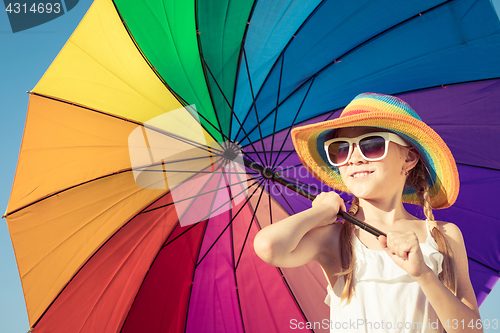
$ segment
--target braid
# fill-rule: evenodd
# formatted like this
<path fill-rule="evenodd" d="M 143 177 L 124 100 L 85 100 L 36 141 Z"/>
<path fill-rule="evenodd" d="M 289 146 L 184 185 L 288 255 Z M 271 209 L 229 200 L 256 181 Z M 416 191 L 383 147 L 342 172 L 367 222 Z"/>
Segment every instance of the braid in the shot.
<path fill-rule="evenodd" d="M 408 180 L 415 189 L 427 220 L 427 223 L 430 227 L 431 234 L 437 243 L 439 252 L 443 255 L 444 259 L 443 260 L 442 272 L 439 274 L 439 278 L 448 289 L 456 295 L 457 291 L 457 278 L 456 267 L 451 248 L 448 242 L 438 227 L 433 214 L 429 192 L 429 186 L 426 177 L 426 173 L 425 166 L 420 159 L 417 164 L 409 173 Z"/>
<path fill-rule="evenodd" d="M 336 275 L 340 276 L 344 276 L 345 285 L 341 297 L 342 301 L 346 300 L 348 304 L 354 294 L 354 271 L 355 263 L 353 243 L 352 241 L 354 234 L 354 224 L 344 222 L 343 226 L 340 233 L 339 242 L 342 271 Z M 351 215 L 355 215 L 359 208 L 359 199 L 355 196 L 348 212 Z"/>
<path fill-rule="evenodd" d="M 359 208 L 359 198 L 355 196 L 354 197 L 351 206 L 348 211 L 349 214 L 353 216 L 358 212 Z"/>

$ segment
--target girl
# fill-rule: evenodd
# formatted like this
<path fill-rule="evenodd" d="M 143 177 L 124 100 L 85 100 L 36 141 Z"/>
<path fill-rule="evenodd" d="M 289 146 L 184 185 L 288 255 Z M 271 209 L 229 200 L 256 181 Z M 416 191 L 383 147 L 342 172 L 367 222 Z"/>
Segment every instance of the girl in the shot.
<path fill-rule="evenodd" d="M 457 198 L 459 184 L 457 168 L 450 151 L 444 142 L 430 127 L 425 124 L 408 104 L 396 97 L 378 94 L 368 93 L 359 95 L 348 105 L 337 119 L 296 128 L 291 133 L 298 154 L 306 168 L 324 183 L 335 189 L 355 195 L 349 213 L 359 220 L 364 221 L 387 234 L 378 238 L 343 221 L 337 221 L 337 212 L 347 210 L 342 199 L 334 192 L 321 193 L 312 203 L 311 208 L 262 229 L 255 238 L 254 244 L 256 253 L 269 264 L 282 267 L 294 267 L 316 260 L 321 266 L 328 281 L 326 302 L 330 307 L 330 332 L 427 332 L 482 332 L 477 302 L 469 278 L 467 257 L 461 232 L 454 224 L 434 220 L 432 209 L 451 207 Z M 423 221 L 408 213 L 403 206 L 403 202 L 421 204 L 427 220 Z"/>

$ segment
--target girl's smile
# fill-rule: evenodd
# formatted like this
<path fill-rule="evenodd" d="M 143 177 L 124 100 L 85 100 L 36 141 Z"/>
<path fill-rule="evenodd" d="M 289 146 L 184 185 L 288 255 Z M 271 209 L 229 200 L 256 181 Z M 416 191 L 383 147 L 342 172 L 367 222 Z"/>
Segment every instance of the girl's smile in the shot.
<path fill-rule="evenodd" d="M 373 173 L 375 171 L 356 171 L 351 174 L 350 177 L 357 178 L 363 178 L 367 177 Z"/>

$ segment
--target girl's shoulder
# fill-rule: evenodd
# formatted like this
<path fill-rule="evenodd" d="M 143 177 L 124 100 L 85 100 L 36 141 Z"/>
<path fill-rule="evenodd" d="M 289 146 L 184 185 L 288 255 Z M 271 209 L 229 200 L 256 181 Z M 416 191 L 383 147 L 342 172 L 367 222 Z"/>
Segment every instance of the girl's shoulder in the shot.
<path fill-rule="evenodd" d="M 459 269 L 462 267 L 462 269 L 467 266 L 467 253 L 462 233 L 460 229 L 456 224 L 449 222 L 440 221 L 436 221 L 440 231 L 444 236 L 448 244 L 451 248 L 453 255 L 455 261 Z"/>
<path fill-rule="evenodd" d="M 463 236 L 461 231 L 459 227 L 455 224 L 451 222 L 440 221 L 436 221 L 437 225 L 438 225 L 439 229 L 448 240 L 450 241 L 450 240 L 463 244 Z"/>

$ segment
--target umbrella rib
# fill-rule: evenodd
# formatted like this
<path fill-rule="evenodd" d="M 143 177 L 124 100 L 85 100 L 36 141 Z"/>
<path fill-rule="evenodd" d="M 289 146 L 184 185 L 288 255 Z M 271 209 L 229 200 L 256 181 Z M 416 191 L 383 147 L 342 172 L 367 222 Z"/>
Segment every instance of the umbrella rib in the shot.
<path fill-rule="evenodd" d="M 184 331 L 182 331 L 186 333 L 189 314 L 189 309 L 191 302 L 191 296 L 194 284 L 195 276 L 197 267 L 195 264 L 193 267 L 193 272 L 191 278 L 191 284 L 190 289 L 189 296 L 187 299 L 187 305 L 185 319 L 184 327 Z M 195 259 L 196 257 L 197 259 L 200 254 L 203 242 L 208 226 L 208 222 L 204 224 L 205 229 L 204 227 L 202 238 L 201 236 L 201 241 L 198 246 L 198 250 Z"/>
<path fill-rule="evenodd" d="M 262 188 L 260 192 L 260 193 L 255 209 L 253 209 L 253 212 L 251 220 L 249 224 L 245 238 L 243 242 L 242 247 L 237 260 L 236 264 L 234 268 L 235 270 L 238 268 L 241 257 L 248 238 L 253 222 L 256 217 L 256 212 L 259 206 L 262 196 L 264 192 Z"/>
<path fill-rule="evenodd" d="M 199 114 L 196 110 L 196 114 L 200 116 L 209 124 L 227 140 L 230 140 L 221 129 L 219 129 L 210 121 L 203 115 L 200 112 Z M 210 131 L 206 130 L 213 138 L 213 136 L 214 135 L 210 134 Z M 200 122 L 200 124 L 204 129 L 205 127 Z M 185 102 L 186 104 L 188 103 L 186 102 Z"/>
<path fill-rule="evenodd" d="M 53 193 L 46 196 L 38 199 L 32 202 L 14 210 L 5 214 L 3 218 L 7 217 L 22 210 L 40 202 L 47 199 L 77 187 L 108 177 L 118 174 L 131 171 L 133 170 L 129 168 L 127 169 L 121 170 L 89 180 L 66 188 Z"/>
<path fill-rule="evenodd" d="M 240 73 L 241 65 L 242 60 L 243 62 L 243 50 L 251 19 L 253 15 L 254 11 L 256 7 L 257 1 L 253 1 L 252 8 L 249 15 L 245 29 L 240 47 L 240 50 L 238 56 L 238 61 L 236 69 L 235 84 L 236 85 L 235 90 L 233 96 L 232 104 L 230 105 L 234 105 L 236 96 L 236 92 L 237 84 Z M 231 138 L 232 130 L 232 123 L 233 117 L 230 117 L 230 136 Z M 241 129 L 243 128 L 242 124 L 238 121 L 240 128 L 237 133 L 238 134 L 239 134 Z M 230 111 L 234 112 L 232 106 Z M 235 118 L 237 118 L 236 116 L 235 114 Z M 245 121 L 244 119 L 243 124 Z M 237 136 L 236 134 L 235 139 Z M 241 307 L 240 310 L 241 312 Z"/>
<path fill-rule="evenodd" d="M 233 116 L 238 122 L 240 126 L 240 129 L 245 133 L 245 137 L 243 137 L 248 139 L 254 151 L 257 152 L 256 148 L 250 140 L 237 116 L 234 111 L 232 106 L 230 104 L 220 86 L 218 82 L 215 78 L 211 71 L 209 66 L 205 62 L 205 65 L 212 77 L 223 97 L 226 103 L 230 109 L 231 111 L 231 122 Z M 260 155 L 257 155 L 257 156 L 262 164 L 264 163 L 260 157 Z M 242 152 L 250 158 L 255 162 L 245 151 Z"/>
<path fill-rule="evenodd" d="M 113 0 L 113 4 L 127 33 L 139 52 L 150 67 L 153 72 L 163 84 L 172 94 L 179 102 L 180 104 L 185 106 L 185 107 L 190 105 L 171 88 L 157 70 L 152 64 L 146 56 L 135 39 L 135 38 L 128 27 L 125 20 L 118 9 L 116 5 Z M 210 121 L 196 111 L 192 110 L 197 113 L 196 114 L 201 116 L 204 120 L 226 139 L 229 140 L 220 127 L 218 128 Z M 206 126 L 200 125 L 206 129 L 209 134 L 213 137 L 213 135 L 204 127 Z M 165 5 L 164 10 L 166 13 Z M 216 115 L 216 112 L 213 113 Z"/>
<path fill-rule="evenodd" d="M 296 150 L 269 150 L 265 152 L 269 153 L 271 152 L 275 153 L 278 153 L 282 152 L 287 153 L 293 152 Z M 250 152 L 247 154 L 263 153 L 265 153 L 261 150 L 254 152 Z"/>
<path fill-rule="evenodd" d="M 213 110 L 214 108 L 215 119 L 217 119 L 217 123 L 222 132 L 223 131 L 222 126 L 220 122 L 219 116 L 217 112 L 215 112 L 216 109 L 214 99 L 214 95 L 212 91 L 212 86 L 210 85 L 210 81 L 207 74 L 207 68 L 210 72 L 210 74 L 217 84 L 217 81 L 211 71 L 203 55 L 203 51 L 201 45 L 200 33 L 196 34 L 196 38 L 198 42 L 198 49 L 200 54 L 201 66 L 203 69 L 203 76 L 205 77 L 205 81 L 207 85 L 208 91 L 210 95 L 210 100 L 212 104 Z M 219 86 L 218 83 L 217 86 L 224 99 L 226 99 L 226 97 Z M 196 31 L 198 31 L 198 22 L 195 18 L 196 22 Z M 197 9 L 195 12 L 195 16 L 199 15 Z M 198 6 L 198 1 L 195 1 L 195 6 Z M 229 141 L 232 138 L 225 136 Z"/>
<path fill-rule="evenodd" d="M 106 240 L 102 243 L 99 247 L 85 262 L 74 274 L 53 300 L 50 305 L 46 308 L 44 312 L 37 320 L 32 326 L 35 327 L 55 301 L 59 297 L 69 284 L 76 276 L 85 266 L 97 253 L 106 244 L 122 229 L 130 222 L 142 213 L 146 209 L 161 199 L 170 192 L 168 192 L 154 200 L 147 206 L 141 211 L 137 213 L 133 216 L 125 223 L 119 228 Z M 171 233 L 166 239 L 170 236 L 175 228 L 173 228 Z M 159 252 L 155 258 L 154 262 L 158 256 Z M 148 274 L 143 278 L 145 279 Z M 123 325 L 122 328 L 123 330 Z"/>
<path fill-rule="evenodd" d="M 77 270 L 73 275 L 54 298 L 44 311 L 32 326 L 33 328 L 39 323 L 42 318 L 63 292 L 66 288 L 76 276 L 86 265 L 100 250 L 103 247 L 122 229 L 130 222 L 142 213 L 142 211 L 146 209 L 165 196 L 168 192 L 166 194 L 162 195 L 156 199 L 155 199 L 148 205 L 134 215 L 129 219 L 120 227 L 111 234 L 108 239 L 105 240 L 85 261 Z"/>
<path fill-rule="evenodd" d="M 145 165 L 132 167 L 131 170 L 142 170 L 152 166 L 156 166 L 173 164 L 191 161 L 197 161 L 205 159 L 211 159 L 214 157 L 210 156 L 200 156 L 202 157 L 197 157 L 167 161 L 166 162 L 162 160 L 154 163 L 146 164 Z M 212 162 L 205 167 L 207 168 L 216 164 L 215 163 L 215 162 Z M 180 172 L 187 171 L 185 169 L 184 169 L 182 170 L 175 170 Z M 214 156 L 222 156 L 224 155 L 214 154 Z M 193 171 L 188 171 L 186 172 L 195 172 Z"/>
<path fill-rule="evenodd" d="M 177 239 L 192 228 L 196 225 L 200 223 L 197 223 L 190 227 L 186 230 L 177 236 L 173 239 L 163 245 L 162 248 L 167 246 L 171 243 Z M 257 183 L 259 182 L 257 181 L 255 182 L 249 186 L 247 187 L 249 188 L 253 186 Z"/>
<path fill-rule="evenodd" d="M 234 220 L 234 219 L 239 213 L 248 201 L 254 194 L 258 189 L 258 186 L 251 195 L 242 206 L 238 211 L 234 217 L 232 217 L 230 221 L 222 231 L 205 253 L 203 257 L 200 259 L 196 265 L 196 267 L 201 264 L 201 263 L 215 245 L 220 238 L 225 232 L 230 225 L 232 225 L 232 223 Z"/>
<path fill-rule="evenodd" d="M 472 258 L 473 257 L 468 256 L 468 259 L 481 265 L 484 267 L 485 267 L 495 272 L 500 276 L 500 271 L 492 267 L 481 262 L 477 260 Z"/>
<path fill-rule="evenodd" d="M 115 172 L 105 175 L 94 178 L 66 188 L 55 192 L 44 197 L 38 199 L 32 202 L 5 214 L 1 218 L 5 218 L 24 209 L 29 207 L 42 201 L 58 195 L 74 188 L 85 185 L 92 182 L 96 181 L 115 175 L 126 172 L 130 172 L 137 169 L 132 168 L 126 168 L 128 169 L 119 170 Z M 197 171 L 191 178 L 201 173 L 201 171 Z M 161 162 L 159 162 L 154 165 L 161 165 Z M 139 169 L 144 167 L 139 167 Z M 207 166 L 208 167 L 211 165 Z"/>
<path fill-rule="evenodd" d="M 281 56 L 288 48 L 290 44 L 298 33 L 314 14 L 326 1 L 327 0 L 322 0 L 303 22 L 293 35 L 293 36 L 289 41 L 287 44 L 280 53 L 272 67 L 274 69 L 276 65 Z M 272 69 L 268 74 L 264 80 L 262 85 L 257 94 L 257 99 L 262 89 L 270 76 Z M 248 112 L 247 115 L 244 120 L 243 123 L 245 123 L 248 118 Z M 241 64 L 239 64 L 238 69 L 238 71 L 241 66 Z M 239 133 L 239 130 L 236 136 L 237 137 Z M 247 24 L 247 28 L 248 30 L 248 26 Z"/>
<path fill-rule="evenodd" d="M 284 169 L 280 170 L 280 172 L 282 172 L 298 167 L 302 166 L 302 164 L 298 164 L 296 165 L 290 166 Z"/>
<path fill-rule="evenodd" d="M 162 245 L 157 253 L 155 257 L 152 261 L 149 268 L 144 277 L 138 292 L 137 292 L 133 302 L 130 304 L 134 305 L 135 301 L 136 300 L 140 290 L 150 271 L 152 266 L 153 266 L 165 245 Z M 168 240 L 175 230 L 176 228 L 179 224 L 179 222 L 177 222 L 175 226 L 172 229 L 169 235 L 166 237 L 165 242 Z M 132 306 L 128 309 L 128 313 L 123 324 L 121 329 L 120 332 L 122 332 L 126 322 L 131 310 Z M 197 226 L 201 224 L 202 223 L 196 223 L 182 233 L 181 235 L 185 234 L 188 231 Z M 160 197 L 147 207 L 149 207 L 150 206 L 165 196 Z M 206 229 L 207 224 L 205 224 L 205 228 L 204 233 Z M 198 252 L 200 251 L 201 247 L 199 247 Z M 193 273 L 193 275 L 195 270 L 194 268 Z M 167 192 L 165 195 L 168 194 Z M 176 239 L 178 238 L 177 236 Z"/>
<path fill-rule="evenodd" d="M 277 162 L 287 140 L 295 123 L 308 95 L 311 88 L 314 82 L 314 78 L 310 84 L 305 95 L 293 120 L 291 125 L 288 129 L 285 138 L 282 143 L 281 148 L 278 150 L 280 151 L 277 156 L 276 159 L 273 164 L 272 168 L 273 170 Z M 290 151 L 293 152 L 293 151 L 294 150 Z"/>
<path fill-rule="evenodd" d="M 199 197 L 201 192 L 208 184 L 212 179 L 214 177 L 215 173 L 211 175 L 209 180 L 206 182 L 205 183 L 201 189 L 199 190 L 197 195 L 195 195 L 195 199 Z M 196 200 L 192 200 L 189 204 L 188 208 L 187 208 L 179 219 L 179 221 L 182 220 L 185 215 L 190 209 L 195 201 Z M 218 186 L 219 188 L 222 181 L 222 177 L 220 177 L 217 187 Z M 215 194 L 212 203 L 212 205 L 216 198 L 216 195 Z M 204 218 L 200 220 L 202 221 L 206 219 Z M 205 193 L 204 193 L 202 194 L 207 194 Z M 179 202 L 178 200 L 177 203 Z M 222 189 L 221 187 L 220 189 Z"/>
<path fill-rule="evenodd" d="M 336 112 L 341 111 L 339 110 L 343 108 L 338 108 L 340 109 L 336 109 L 332 111 L 331 111 L 330 115 L 323 121 L 325 121 L 329 120 Z"/>
<path fill-rule="evenodd" d="M 252 152 L 249 153 L 243 150 L 244 149 L 239 149 L 239 153 L 240 152 L 250 159 L 252 162 L 256 163 L 256 162 L 252 157 L 252 156 L 248 155 Z M 254 146 L 253 148 L 255 153 L 258 153 L 257 152 Z M 257 154 L 257 158 L 258 156 L 261 162 L 262 162 L 262 161 L 258 155 L 259 154 Z M 238 145 L 238 147 L 242 147 L 240 146 Z M 252 171 L 254 171 L 253 169 Z"/>
<path fill-rule="evenodd" d="M 311 189 L 311 185 L 294 178 L 284 175 L 281 174 L 282 177 L 285 178 L 292 180 L 290 181 L 295 181 L 297 186 L 302 185 L 302 187 L 304 187 L 308 188 L 307 192 L 311 192 L 310 189 Z M 315 188 L 317 194 L 318 191 L 319 190 Z"/>
<path fill-rule="evenodd" d="M 237 139 L 240 134 L 240 133 L 243 129 L 243 124 L 245 124 L 249 117 L 250 113 L 251 112 L 247 112 L 243 120 L 243 123 L 240 123 L 240 126 L 237 132 L 236 131 L 235 139 Z M 249 142 L 251 142 L 248 135 L 244 132 L 245 136 L 238 142 L 241 142 L 246 139 L 248 139 Z M 251 130 L 253 131 L 255 128 Z"/>
<path fill-rule="evenodd" d="M 231 236 L 231 254 L 233 265 L 233 274 L 236 292 L 237 301 L 240 314 L 240 318 L 243 330 L 243 333 L 245 333 L 245 329 L 243 315 L 241 307 L 240 297 L 239 293 L 237 275 L 236 269 L 234 267 L 234 260 L 235 262 L 234 253 L 235 251 L 234 246 L 234 233 L 233 226 L 231 223 L 231 230 L 230 228 Z M 230 211 L 231 217 L 232 215 L 232 209 L 231 207 Z"/>
<path fill-rule="evenodd" d="M 229 192 L 231 192 L 230 189 L 227 184 L 230 184 L 230 183 L 227 178 L 227 174 L 223 169 L 222 174 L 225 179 L 226 183 L 225 187 L 220 187 L 220 185 L 222 181 L 222 177 L 219 179 L 218 190 L 220 189 L 229 188 Z M 216 209 L 214 210 L 201 220 L 204 220 L 210 218 L 210 215 L 215 212 L 219 209 L 221 208 L 227 203 L 231 202 L 233 198 L 232 197 L 229 201 L 223 204 Z M 229 186 L 232 186 L 246 182 L 248 182 L 248 178 L 236 183 L 234 183 Z M 203 189 L 209 183 L 207 182 L 200 191 L 196 197 L 198 197 Z M 216 196 L 215 195 L 212 202 L 212 206 L 216 200 Z M 182 219 L 189 209 L 189 207 L 184 213 L 182 217 L 180 218 Z M 190 204 L 190 208 L 194 202 L 194 199 Z M 245 191 L 246 191 L 246 189 L 244 190 L 237 195 L 239 195 Z M 209 191 L 203 194 L 205 194 L 213 191 Z M 213 174 L 210 178 L 211 179 L 213 178 Z"/>
<path fill-rule="evenodd" d="M 166 82 L 149 60 L 141 49 L 138 44 L 126 23 L 126 21 L 122 15 L 115 2 L 116 1 L 112 1 L 119 18 L 128 34 L 130 38 L 145 61 L 153 72 L 157 77 L 174 96 L 178 100 L 180 104 L 189 105 L 186 101 L 176 93 L 173 90 Z M 165 6 L 164 9 L 165 12 Z"/>
<path fill-rule="evenodd" d="M 337 110 L 329 111 L 325 112 L 317 116 L 325 115 L 323 114 L 327 113 L 331 112 L 327 119 L 333 115 L 333 114 L 339 110 L 340 109 L 335 109 Z M 283 163 L 287 158 L 288 160 L 288 156 L 289 158 L 291 154 L 289 154 L 280 162 Z M 290 150 L 286 150 L 282 152 L 286 152 L 291 153 L 295 152 L 295 150 L 291 151 Z M 264 120 L 271 115 L 269 113 L 265 118 Z M 266 136 L 264 139 L 268 138 L 270 136 Z M 276 166 L 273 166 L 273 170 L 275 167 Z M 296 166 L 300 166 L 300 163 L 299 165 Z M 286 168 L 285 170 L 287 170 Z"/>
<path fill-rule="evenodd" d="M 262 132 L 258 115 L 255 96 L 253 90 L 252 82 L 250 73 L 248 65 L 248 62 L 246 54 L 245 47 L 243 47 L 243 54 L 245 61 L 245 65 L 248 77 L 250 89 L 252 97 L 252 106 L 255 112 L 255 114 L 258 126 L 260 138 L 261 140 L 262 148 L 264 151 L 264 155 L 266 166 L 268 163 L 267 158 L 267 154 L 265 153 L 265 149 L 263 139 Z M 248 136 L 248 140 L 250 141 L 250 139 Z"/>
<path fill-rule="evenodd" d="M 260 187 L 257 187 L 246 200 L 244 204 L 242 205 L 241 206 L 237 213 L 233 216 L 232 216 L 230 221 L 215 240 L 209 248 L 204 255 L 198 262 L 196 266 L 200 265 L 203 260 L 214 246 L 227 229 L 245 206 L 251 198 L 259 188 Z M 257 183 L 262 184 L 259 182 L 255 182 L 255 183 L 250 186 L 252 186 L 256 184 Z"/>
<path fill-rule="evenodd" d="M 165 134 L 165 135 L 182 142 L 185 143 L 189 144 L 195 148 L 196 148 L 212 153 L 212 150 L 218 152 L 222 157 L 223 151 L 217 148 L 210 146 L 210 148 L 207 148 L 206 144 L 204 144 L 174 134 L 173 133 L 166 132 L 160 134 Z"/>
<path fill-rule="evenodd" d="M 287 95 L 280 104 L 281 105 L 287 101 L 294 93 L 298 91 L 309 81 L 331 66 L 338 62 L 338 60 L 344 57 L 352 52 L 357 49 L 384 34 L 409 21 L 419 17 L 423 14 L 436 9 L 446 4 L 453 0 L 447 0 L 447 1 L 421 12 L 394 25 L 386 29 L 358 44 L 349 50 L 348 50 L 334 60 L 329 63 L 322 68 L 318 70 L 307 79 L 294 90 Z M 249 131 L 249 134 L 256 130 L 256 126 Z M 264 119 L 275 110 L 274 109 L 267 114 Z M 269 76 L 272 71 L 271 70 L 268 76 L 265 81 L 269 78 Z M 282 52 L 284 52 L 287 50 L 286 46 Z M 264 87 L 265 83 L 263 83 L 261 89 Z M 257 97 L 260 95 L 258 93 Z"/>
<path fill-rule="evenodd" d="M 216 108 L 214 101 L 213 94 L 206 70 L 208 66 L 207 65 L 204 59 L 204 58 L 201 41 L 199 33 L 196 34 L 199 54 L 204 75 L 207 88 L 210 96 L 211 102 L 217 122 L 218 125 L 222 134 L 223 130 L 223 129 L 221 125 L 220 120 L 216 111 L 215 112 Z M 197 5 L 197 1 L 195 1 L 195 27 L 197 32 L 199 32 L 199 30 L 198 22 L 197 18 L 198 14 Z M 230 138 L 227 139 L 230 140 Z"/>
<path fill-rule="evenodd" d="M 281 163 L 285 162 L 290 156 L 292 156 L 295 151 L 290 151 L 281 161 Z"/>
<path fill-rule="evenodd" d="M 203 149 L 209 152 L 211 151 L 205 148 L 205 146 L 197 142 L 166 131 L 156 127 L 137 121 L 123 117 L 118 116 L 113 114 L 87 107 L 82 105 L 57 98 L 33 92 L 30 92 L 30 94 L 60 102 L 84 109 L 89 111 L 98 113 L 102 115 L 107 116 L 128 122 L 132 123 L 137 125 L 178 140 L 179 141 L 192 145 L 193 147 Z M 221 153 L 223 152 L 212 147 L 210 148 Z M 200 124 L 200 126 L 204 126 Z"/>
<path fill-rule="evenodd" d="M 280 273 L 281 276 L 296 304 L 298 308 L 299 309 L 306 320 L 307 323 L 308 321 L 307 317 L 305 314 L 300 305 L 286 279 L 280 267 L 276 267 Z M 270 215 L 270 221 L 272 225 L 271 198 L 270 191 L 268 191 L 269 193 L 268 197 L 269 201 Z M 254 214 L 256 224 L 261 230 L 262 228 L 256 216 L 256 214 Z M 258 202 L 254 210 L 255 211 L 256 211 L 259 203 Z M 241 256 L 243 251 L 243 247 L 240 253 L 240 258 Z M 263 191 L 262 189 L 261 194 L 262 196 Z M 248 237 L 248 233 L 247 231 L 247 235 Z M 259 200 L 260 202 L 260 197 Z M 245 240 L 246 242 L 246 237 Z M 239 263 L 239 258 L 238 261 Z"/>
<path fill-rule="evenodd" d="M 145 127 L 158 132 L 158 133 L 166 135 L 183 142 L 190 144 L 196 148 L 204 150 L 208 152 L 213 152 L 210 150 L 206 149 L 202 146 L 196 142 L 162 130 L 155 127 L 149 126 L 143 123 L 122 117 L 101 111 L 60 99 L 46 95 L 41 94 L 33 92 L 30 92 L 30 94 L 72 105 L 93 112 L 125 121 L 133 123 L 139 126 Z M 30 206 L 37 203 L 56 195 L 85 184 L 117 174 L 125 172 L 129 172 L 133 170 L 131 167 L 126 169 L 120 170 L 114 172 L 110 174 L 105 175 L 80 183 L 58 191 L 44 197 L 36 200 L 19 208 L 5 214 L 1 217 L 5 218 Z M 213 150 L 223 152 L 216 149 Z"/>
<path fill-rule="evenodd" d="M 152 172 L 158 172 L 165 173 L 169 172 L 174 173 L 196 173 L 196 175 L 201 174 L 220 174 L 224 173 L 229 174 L 246 174 L 250 173 L 246 171 L 238 172 L 240 171 L 218 171 L 214 170 L 210 171 L 203 171 L 217 164 L 213 162 L 198 171 L 194 170 L 176 169 L 168 170 L 164 169 L 160 170 L 148 170 L 146 169 L 152 166 L 156 166 L 179 163 L 184 162 L 203 159 L 212 157 L 198 157 L 189 159 L 179 160 L 164 162 L 163 161 L 141 166 L 134 167 L 130 169 L 132 170 Z M 217 170 L 222 168 L 220 164 L 217 168 Z M 255 173 L 257 171 L 251 170 Z"/>
<path fill-rule="evenodd" d="M 268 194 L 269 192 L 268 198 L 269 212 L 270 224 L 274 223 L 273 222 L 272 207 L 271 202 L 272 204 L 271 197 L 271 189 L 269 184 L 268 186 Z"/>
<path fill-rule="evenodd" d="M 309 321 L 303 310 L 295 296 L 283 273 L 280 267 L 276 267 L 280 274 L 283 280 L 283 281 L 287 287 L 296 304 L 296 305 L 302 314 L 305 319 L 306 322 L 310 322 Z M 313 333 L 315 332 L 311 329 L 311 330 Z"/>
<path fill-rule="evenodd" d="M 92 306 L 92 310 L 86 317 L 83 324 L 82 323 L 82 327 L 85 327 L 86 323 L 87 323 L 91 316 L 91 313 L 94 312 L 102 296 L 108 291 L 108 287 L 113 283 L 118 274 L 119 273 L 115 273 L 113 276 L 112 280 L 107 283 L 105 288 L 99 293 L 99 296 Z M 143 235 L 139 242 L 136 243 L 134 247 L 130 248 L 128 248 L 132 250 L 131 252 L 135 251 L 140 244 L 141 243 L 153 232 L 155 226 L 159 224 L 158 220 L 152 225 L 151 225 L 149 229 L 145 235 Z M 130 258 L 130 256 L 128 256 L 125 261 L 121 265 L 120 263 L 119 270 L 121 270 L 126 264 L 126 263 Z M 120 228 L 120 229 L 115 232 L 112 236 L 116 235 L 123 227 Z M 100 246 L 99 250 L 102 248 Z M 120 331 L 124 328 L 122 326 L 122 328 Z M 131 218 L 130 221 L 132 220 Z"/>
<path fill-rule="evenodd" d="M 500 169 L 496 168 L 488 167 L 477 165 L 468 164 L 459 162 L 456 162 L 457 165 L 459 165 L 471 167 L 484 169 L 496 171 L 500 171 Z"/>
<path fill-rule="evenodd" d="M 152 170 L 147 172 L 160 172 L 164 173 L 169 172 L 174 173 L 191 173 L 195 172 L 198 174 L 222 174 L 226 171 L 201 171 L 183 170 Z M 247 172 L 235 172 L 234 172 L 231 171 L 226 173 L 230 174 L 247 174 Z M 134 168 L 134 170 L 140 170 L 143 168 Z"/>
<path fill-rule="evenodd" d="M 281 62 L 280 75 L 278 85 L 277 97 L 276 102 L 276 109 L 274 121 L 273 125 L 273 129 L 271 143 L 270 161 L 273 161 L 272 155 L 273 156 L 274 143 L 276 128 L 278 110 L 280 93 L 281 89 L 282 77 L 283 72 L 284 56 L 284 52 L 281 56 Z M 275 162 L 271 163 L 274 167 L 275 163 Z M 283 145 L 284 143 L 286 141 L 283 141 Z M 264 142 L 261 143 L 264 144 Z"/>
<path fill-rule="evenodd" d="M 176 236 L 176 237 L 169 241 L 168 240 L 169 236 L 167 239 L 163 245 L 162 246 L 160 250 L 162 249 L 180 237 L 195 227 L 201 223 L 195 223 L 187 229 L 185 230 L 180 234 Z M 180 222 L 177 222 L 177 226 L 179 223 Z M 168 243 L 166 242 L 168 241 Z"/>
<path fill-rule="evenodd" d="M 244 193 L 248 188 L 241 191 L 234 197 L 230 196 L 229 200 L 228 200 L 220 205 L 220 206 L 215 209 L 214 211 L 216 211 L 221 208 L 225 205 L 229 203 L 236 197 Z M 203 220 L 206 219 L 210 218 L 210 213 L 203 218 Z M 252 185 L 253 187 L 253 184 Z"/>
<path fill-rule="evenodd" d="M 234 111 L 233 107 L 230 104 L 220 86 L 218 82 L 215 78 L 209 66 L 205 62 L 205 65 L 212 77 L 215 83 L 222 95 L 226 103 L 230 109 L 231 111 L 231 120 L 234 115 L 234 117 L 240 126 L 240 129 L 245 133 L 245 137 L 243 138 L 247 138 L 251 145 L 254 151 L 257 152 L 257 150 L 246 133 L 244 129 L 242 124 Z M 260 157 L 260 155 L 257 155 L 262 165 L 264 163 Z"/>
<path fill-rule="evenodd" d="M 152 211 L 170 206 L 175 204 L 181 202 L 192 199 L 198 197 L 196 196 L 190 196 L 192 197 L 183 198 L 185 199 L 176 200 L 176 202 L 172 202 L 168 204 L 163 205 L 153 208 L 141 212 L 141 214 L 148 213 Z M 252 177 L 239 182 L 233 183 L 231 184 L 233 185 L 237 185 L 242 184 L 250 180 L 254 180 L 258 179 L 256 177 Z M 205 194 L 218 191 L 225 188 L 226 187 L 218 187 L 218 188 L 204 192 L 203 194 Z M 170 194 L 173 191 L 169 191 Z"/>
<path fill-rule="evenodd" d="M 207 148 L 207 146 L 206 145 L 176 134 L 165 131 L 162 130 L 145 124 L 141 124 L 141 126 L 157 132 L 177 140 L 181 142 L 189 144 L 195 148 L 197 148 L 211 153 L 212 151 L 213 150 L 220 153 L 221 154 L 223 154 L 223 151 L 213 147 Z"/>
<path fill-rule="evenodd" d="M 449 86 L 451 86 L 470 83 L 487 81 L 496 80 L 500 79 L 500 77 L 492 77 L 490 78 L 472 80 L 457 82 L 448 83 L 444 83 L 440 85 L 424 87 L 412 89 L 395 93 L 394 95 L 398 95 L 410 93 L 412 92 L 423 91 L 430 89 L 441 88 L 445 88 L 445 89 Z M 447 0 L 450 1 L 452 0 Z"/>
<path fill-rule="evenodd" d="M 273 181 L 272 184 L 275 188 L 279 189 L 278 190 L 280 195 L 286 203 L 294 215 L 295 214 L 296 214 L 294 210 L 286 199 L 284 195 L 282 193 L 281 189 L 277 187 L 277 186 Z"/>
<path fill-rule="evenodd" d="M 486 169 L 498 171 L 499 169 L 495 168 L 475 165 L 457 162 L 457 165 L 461 165 Z M 489 78 L 491 79 L 481 80 L 475 80 L 464 82 L 457 83 L 447 84 L 449 86 L 467 83 L 492 80 L 500 79 L 500 78 Z M 437 86 L 433 87 L 429 87 L 416 89 L 398 93 L 399 94 L 407 93 L 411 92 L 437 88 L 442 87 L 440 86 Z M 327 111 L 331 113 L 330 114 L 325 120 L 325 121 L 332 117 L 335 113 L 341 110 L 343 108 L 339 108 L 332 111 Z M 282 162 L 289 158 L 293 153 L 295 151 L 283 151 L 285 152 L 289 152 L 289 153 L 282 161 Z M 300 166 L 301 164 L 294 166 L 285 169 L 280 171 L 283 171 L 296 167 Z M 250 133 L 255 130 L 255 126 L 250 132 Z M 271 113 L 264 118 L 265 120 Z M 309 88 L 310 89 L 311 85 Z M 277 161 L 276 159 L 275 162 Z"/>
<path fill-rule="evenodd" d="M 184 327 L 184 333 L 185 331 L 186 333 L 189 314 L 189 309 L 191 302 L 191 296 L 193 288 L 197 265 L 193 265 L 193 271 L 191 279 L 191 284 L 190 289 L 189 296 L 187 299 L 187 305 L 185 318 Z M 208 226 L 208 220 L 204 225 L 203 235 L 200 242 L 198 246 L 198 253 L 197 253 L 195 258 L 198 258 L 200 254 L 203 242 Z M 197 7 L 197 0 L 195 0 L 195 7 Z M 163 248 L 165 246 L 162 246 L 162 250 Z M 194 11 L 197 13 L 197 10 Z M 220 182 L 219 180 L 219 184 L 220 186 Z M 180 223 L 180 221 L 177 222 Z M 215 196 L 214 199 L 215 201 Z"/>

